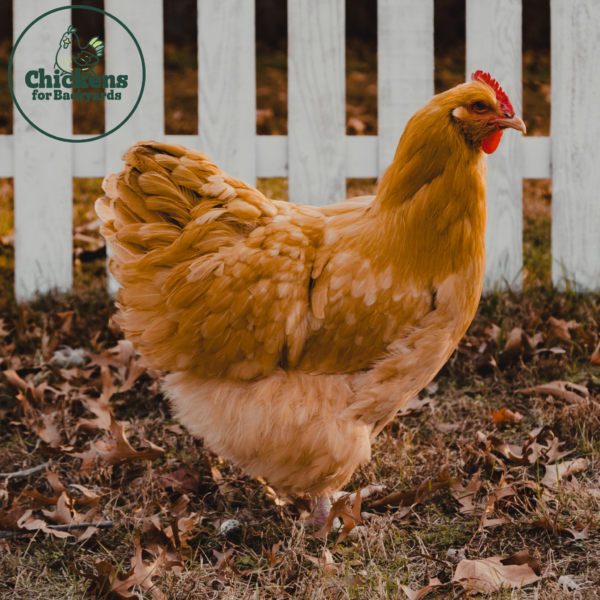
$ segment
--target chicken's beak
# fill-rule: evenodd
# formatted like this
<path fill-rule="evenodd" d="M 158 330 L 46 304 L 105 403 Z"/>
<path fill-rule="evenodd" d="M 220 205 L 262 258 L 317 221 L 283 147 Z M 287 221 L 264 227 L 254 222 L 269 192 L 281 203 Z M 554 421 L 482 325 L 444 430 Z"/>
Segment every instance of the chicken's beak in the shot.
<path fill-rule="evenodd" d="M 526 132 L 526 126 L 522 119 L 516 115 L 512 116 L 514 117 L 508 118 L 503 118 L 498 120 L 497 123 L 501 128 L 512 128 L 516 130 L 521 131 L 524 135 Z"/>

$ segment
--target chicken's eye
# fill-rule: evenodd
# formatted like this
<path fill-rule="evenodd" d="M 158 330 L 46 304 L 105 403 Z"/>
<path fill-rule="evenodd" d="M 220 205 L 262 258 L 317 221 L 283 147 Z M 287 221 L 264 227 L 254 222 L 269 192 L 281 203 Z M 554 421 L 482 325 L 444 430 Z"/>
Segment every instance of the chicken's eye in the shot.
<path fill-rule="evenodd" d="M 479 112 L 480 113 L 486 110 L 488 108 L 487 107 L 484 102 L 479 101 L 472 103 L 471 107 L 475 112 Z"/>

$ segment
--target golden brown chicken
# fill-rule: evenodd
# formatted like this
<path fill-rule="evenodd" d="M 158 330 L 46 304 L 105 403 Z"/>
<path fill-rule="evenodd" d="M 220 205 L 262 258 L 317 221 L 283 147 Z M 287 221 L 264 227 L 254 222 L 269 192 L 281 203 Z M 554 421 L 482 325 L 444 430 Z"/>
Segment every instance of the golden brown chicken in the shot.
<path fill-rule="evenodd" d="M 477 72 L 471 81 L 435 97 L 408 122 L 391 166 L 383 175 L 375 197 L 361 197 L 319 208 L 268 199 L 247 183 L 221 172 L 204 154 L 173 143 L 140 142 L 126 151 L 124 172 L 105 178 L 105 195 L 96 205 L 112 255 L 110 267 L 118 282 L 119 324 L 150 366 L 169 371 L 163 386 L 181 423 L 204 440 L 209 448 L 283 492 L 305 492 L 324 498 L 345 484 L 359 465 L 370 459 L 370 442 L 403 406 L 433 378 L 454 350 L 474 316 L 481 292 L 485 261 L 484 234 L 486 224 L 484 151 L 494 152 L 505 127 L 526 131 L 503 91 L 489 75 Z M 318 516 L 321 523 L 327 512 L 322 501 Z"/>

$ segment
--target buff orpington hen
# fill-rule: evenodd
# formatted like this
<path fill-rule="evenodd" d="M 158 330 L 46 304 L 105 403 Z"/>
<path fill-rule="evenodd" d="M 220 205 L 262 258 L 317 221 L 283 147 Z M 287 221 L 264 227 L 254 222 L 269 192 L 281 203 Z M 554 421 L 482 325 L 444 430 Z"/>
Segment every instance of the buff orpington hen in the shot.
<path fill-rule="evenodd" d="M 104 180 L 105 195 L 95 207 L 103 223 L 102 231 L 112 251 L 110 270 L 121 286 L 117 295 L 120 326 L 150 367 L 169 371 L 162 385 L 180 422 L 215 451 L 254 477 L 262 477 L 276 489 L 286 493 L 308 492 L 315 499 L 314 522 L 322 525 L 328 514 L 328 496 L 346 484 L 357 467 L 370 459 L 370 443 L 410 398 L 414 397 L 436 374 L 451 355 L 475 315 L 482 288 L 485 262 L 486 190 L 485 152 L 494 152 L 506 127 L 526 132 L 505 93 L 490 75 L 477 71 L 471 81 L 436 96 L 410 119 L 391 165 L 381 177 L 376 196 L 363 196 L 320 208 L 268 199 L 252 186 L 221 171 L 205 154 L 174 143 L 137 142 L 124 154 L 125 170 Z"/>

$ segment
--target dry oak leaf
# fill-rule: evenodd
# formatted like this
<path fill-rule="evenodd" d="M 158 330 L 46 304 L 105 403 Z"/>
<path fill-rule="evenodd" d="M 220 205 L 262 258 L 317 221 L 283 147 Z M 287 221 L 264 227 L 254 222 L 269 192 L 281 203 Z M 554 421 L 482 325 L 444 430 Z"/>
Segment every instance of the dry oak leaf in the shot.
<path fill-rule="evenodd" d="M 265 551 L 265 553 L 269 561 L 271 569 L 273 568 L 283 560 L 283 558 L 277 556 L 283 543 L 281 540 L 279 543 L 273 544 L 272 549 Z"/>
<path fill-rule="evenodd" d="M 152 579 L 160 574 L 161 570 L 169 570 L 172 566 L 162 555 L 153 562 L 142 560 L 142 548 L 137 537 L 135 554 L 131 561 L 131 569 L 125 573 L 117 573 L 113 565 L 107 561 L 98 561 L 94 564 L 97 573 L 82 573 L 73 565 L 76 574 L 83 577 L 91 582 L 88 588 L 88 594 L 93 594 L 98 598 L 116 598 L 120 600 L 138 600 L 139 594 L 129 591 L 136 585 L 149 592 L 154 600 L 165 600 L 166 598 L 162 591 L 155 587 Z"/>
<path fill-rule="evenodd" d="M 570 533 L 573 537 L 574 540 L 585 540 L 589 539 L 589 530 L 592 524 L 590 520 L 587 525 L 583 526 L 578 522 L 575 524 L 575 528 L 565 528 L 550 520 L 545 515 L 531 524 L 542 529 L 549 530 L 555 533 L 560 532 Z"/>
<path fill-rule="evenodd" d="M 505 346 L 503 350 L 498 357 L 498 364 L 500 368 L 505 368 L 522 357 L 528 357 L 533 355 L 533 349 L 525 332 L 523 329 L 517 327 L 510 332 Z"/>
<path fill-rule="evenodd" d="M 578 324 L 572 321 L 568 323 L 561 319 L 557 319 L 551 316 L 548 320 L 548 328 L 549 338 L 555 338 L 560 339 L 564 341 L 571 342 L 571 336 L 569 330 L 571 328 L 575 329 Z"/>
<path fill-rule="evenodd" d="M 34 510 L 30 509 L 23 514 L 17 522 L 17 527 L 20 529 L 26 529 L 32 531 L 32 533 L 40 530 L 59 538 L 73 537 L 71 533 L 49 529 L 46 522 L 40 519 L 35 518 L 32 514 Z"/>
<path fill-rule="evenodd" d="M 461 423 L 445 423 L 437 422 L 433 424 L 437 430 L 444 434 L 452 433 L 456 431 L 461 427 Z"/>
<path fill-rule="evenodd" d="M 493 322 L 491 325 L 487 327 L 484 331 L 484 335 L 495 342 L 497 342 L 499 337 L 501 333 L 501 328 L 495 324 Z"/>
<path fill-rule="evenodd" d="M 322 554 L 319 558 L 307 555 L 306 558 L 314 564 L 322 568 L 324 572 L 329 575 L 333 575 L 338 573 L 343 566 L 342 564 L 336 563 L 334 561 L 332 553 L 326 548 L 324 548 Z"/>
<path fill-rule="evenodd" d="M 63 448 L 64 453 L 82 460 L 80 472 L 85 475 L 89 475 L 92 471 L 96 456 L 111 465 L 120 465 L 125 463 L 146 460 L 152 461 L 164 454 L 165 450 L 145 439 L 140 440 L 144 448 L 136 451 L 129 442 L 125 434 L 125 424 L 117 422 L 111 411 L 110 431 L 115 439 L 109 440 L 101 440 L 91 444 L 89 449 L 85 452 L 80 452 L 73 449 Z"/>
<path fill-rule="evenodd" d="M 321 529 L 314 533 L 312 537 L 316 539 L 322 538 L 326 538 L 332 530 L 335 520 L 339 516 L 345 511 L 347 510 L 346 503 L 348 499 L 348 495 L 344 495 L 334 502 L 331 508 L 329 515 L 325 524 Z M 358 501 L 360 504 L 360 499 Z"/>
<path fill-rule="evenodd" d="M 229 570 L 232 577 L 237 578 L 246 574 L 250 574 L 254 571 L 251 568 L 240 572 L 235 566 L 231 560 L 232 555 L 235 548 L 231 548 L 223 553 L 218 552 L 217 550 L 213 550 L 213 554 L 217 559 L 218 579 L 225 580 L 225 575 Z"/>
<path fill-rule="evenodd" d="M 135 384 L 141 375 L 145 373 L 146 367 L 141 365 L 142 359 L 132 359 L 129 364 L 127 375 L 122 384 L 119 386 L 118 391 L 120 393 L 130 390 Z"/>
<path fill-rule="evenodd" d="M 597 347 L 595 349 L 590 358 L 590 363 L 596 365 L 600 365 L 600 342 Z"/>
<path fill-rule="evenodd" d="M 55 405 L 46 403 L 44 400 L 46 389 L 53 393 L 57 392 L 44 382 L 35 387 L 21 378 L 14 370 L 10 369 L 3 372 L 9 383 L 20 391 L 17 397 L 22 404 L 26 415 L 27 427 L 35 430 L 40 438 L 51 447 L 55 448 L 60 445 L 62 440 L 59 428 L 57 422 L 60 416 L 60 412 Z"/>
<path fill-rule="evenodd" d="M 453 583 L 447 584 L 449 583 L 444 584 L 437 578 L 430 579 L 430 580 L 428 585 L 420 589 L 415 591 L 411 589 L 405 585 L 399 585 L 409 599 L 410 600 L 420 600 L 430 593 L 434 588 L 442 586 L 454 585 Z"/>
<path fill-rule="evenodd" d="M 493 412 L 493 424 L 499 427 L 514 425 L 519 423 L 523 420 L 523 416 L 518 411 L 514 412 L 505 407 Z"/>
<path fill-rule="evenodd" d="M 586 469 L 588 465 L 588 461 L 584 458 L 580 458 L 572 460 L 545 466 L 546 472 L 540 483 L 549 488 L 555 490 L 559 488 L 560 482 L 563 478 L 580 472 Z"/>
<path fill-rule="evenodd" d="M 187 463 L 183 463 L 175 471 L 168 473 L 164 473 L 158 477 L 159 483 L 166 489 L 171 489 L 174 491 L 185 493 L 196 493 L 200 482 L 200 474 Z"/>
<path fill-rule="evenodd" d="M 9 334 L 9 331 L 5 329 L 5 324 L 4 319 L 0 319 L 0 338 L 1 338 Z"/>
<path fill-rule="evenodd" d="M 437 491 L 449 489 L 454 481 L 446 469 L 440 470 L 440 478 L 437 480 L 428 479 L 412 490 L 404 492 L 402 491 L 395 492 L 369 505 L 369 508 L 381 508 L 389 506 L 408 507 L 418 503 L 424 500 Z"/>
<path fill-rule="evenodd" d="M 494 556 L 490 558 L 473 560 L 467 559 L 461 560 L 457 566 L 453 579 L 458 582 L 466 589 L 481 593 L 494 593 L 503 587 L 518 588 L 534 583 L 540 579 L 540 575 L 536 574 L 530 563 L 529 558 L 535 560 L 527 554 L 527 559 L 521 552 L 506 559 L 500 556 Z"/>
<path fill-rule="evenodd" d="M 433 399 L 431 397 L 427 397 L 421 400 L 417 395 L 411 399 L 403 407 L 401 412 L 397 413 L 396 417 L 403 418 L 417 416 L 423 412 L 428 405 L 433 403 Z"/>
<path fill-rule="evenodd" d="M 589 389 L 585 386 L 565 381 L 554 381 L 549 383 L 536 386 L 517 390 L 517 393 L 521 393 L 528 396 L 537 395 L 549 395 L 565 401 L 570 404 L 580 404 L 584 402 L 585 398 L 589 397 Z M 575 393 L 579 391 L 582 395 Z"/>
<path fill-rule="evenodd" d="M 455 498 L 461 505 L 460 512 L 464 514 L 471 514 L 486 506 L 486 500 L 475 504 L 474 499 L 482 486 L 482 483 L 479 479 L 479 472 L 477 472 L 466 487 L 462 487 L 462 477 L 455 479 L 452 483 L 450 488 L 452 491 Z"/>
<path fill-rule="evenodd" d="M 55 511 L 42 510 L 43 515 L 54 523 L 61 525 L 69 525 L 83 523 L 91 523 L 100 520 L 94 508 L 84 514 L 77 513 L 74 508 L 74 501 L 68 496 L 66 492 L 63 492 L 57 503 L 57 507 Z M 90 526 L 85 529 L 73 529 L 71 532 L 78 541 L 82 541 L 86 540 L 99 531 L 98 527 Z"/>
<path fill-rule="evenodd" d="M 585 540 L 589 539 L 589 530 L 592 522 L 588 522 L 584 527 L 580 523 L 576 523 L 576 528 L 565 528 L 562 530 L 571 534 L 575 540 Z"/>

